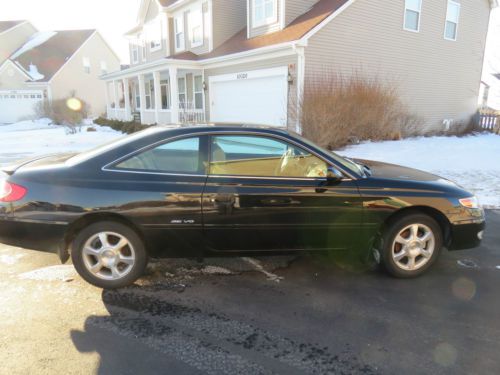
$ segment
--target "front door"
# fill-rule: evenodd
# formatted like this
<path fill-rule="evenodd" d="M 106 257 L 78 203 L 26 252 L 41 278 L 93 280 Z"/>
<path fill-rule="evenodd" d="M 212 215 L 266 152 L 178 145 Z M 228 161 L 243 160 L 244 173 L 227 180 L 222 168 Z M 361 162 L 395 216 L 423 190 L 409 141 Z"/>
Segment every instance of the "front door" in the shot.
<path fill-rule="evenodd" d="M 359 233 L 362 208 L 357 187 L 354 181 L 348 179 L 330 185 L 326 178 L 328 163 L 298 146 L 272 136 L 227 134 L 211 136 L 210 143 L 209 175 L 202 199 L 205 237 L 210 248 L 219 251 L 233 251 L 346 249 L 350 247 Z"/>

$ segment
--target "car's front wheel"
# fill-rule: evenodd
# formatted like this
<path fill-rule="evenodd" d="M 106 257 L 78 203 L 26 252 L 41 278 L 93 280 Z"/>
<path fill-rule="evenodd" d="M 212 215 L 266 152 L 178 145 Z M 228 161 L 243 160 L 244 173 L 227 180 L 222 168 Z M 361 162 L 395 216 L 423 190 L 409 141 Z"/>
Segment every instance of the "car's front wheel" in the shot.
<path fill-rule="evenodd" d="M 381 261 L 385 269 L 391 274 L 396 277 L 403 278 L 410 278 L 419 276 L 432 266 L 437 259 L 443 245 L 443 237 L 441 228 L 437 222 L 432 218 L 423 214 L 411 214 L 399 218 L 391 223 L 384 232 L 382 240 Z"/>
<path fill-rule="evenodd" d="M 90 225 L 79 232 L 72 243 L 71 253 L 73 264 L 80 276 L 88 282 L 98 287 L 109 289 L 121 288 L 130 285 L 142 275 L 146 267 L 148 258 L 142 241 L 135 231 L 120 222 L 98 222 Z"/>

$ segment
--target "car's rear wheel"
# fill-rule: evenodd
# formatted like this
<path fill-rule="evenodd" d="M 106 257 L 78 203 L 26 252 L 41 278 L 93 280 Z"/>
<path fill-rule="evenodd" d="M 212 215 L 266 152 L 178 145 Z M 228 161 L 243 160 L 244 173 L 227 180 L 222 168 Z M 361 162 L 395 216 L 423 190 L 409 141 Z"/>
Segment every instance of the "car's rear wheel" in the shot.
<path fill-rule="evenodd" d="M 391 274 L 396 277 L 403 278 L 410 278 L 419 276 L 428 270 L 436 261 L 443 245 L 443 237 L 441 228 L 437 222 L 432 218 L 423 214 L 411 214 L 399 218 L 393 221 L 384 232 L 382 240 L 381 261 L 385 269 Z"/>
<path fill-rule="evenodd" d="M 98 222 L 90 225 L 79 232 L 72 243 L 71 254 L 73 263 L 80 276 L 88 282 L 96 286 L 107 289 L 113 289 L 128 286 L 138 279 L 144 272 L 148 258 L 142 241 L 135 231 L 122 223 L 106 221 L 108 222 Z"/>

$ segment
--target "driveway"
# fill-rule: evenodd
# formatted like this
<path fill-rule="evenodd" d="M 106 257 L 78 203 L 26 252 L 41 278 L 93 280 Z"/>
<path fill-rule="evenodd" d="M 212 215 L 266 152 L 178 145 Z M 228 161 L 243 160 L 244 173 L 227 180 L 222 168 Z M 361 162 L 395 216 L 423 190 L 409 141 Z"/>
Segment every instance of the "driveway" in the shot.
<path fill-rule="evenodd" d="M 426 276 L 413 280 L 395 280 L 378 271 L 355 272 L 312 257 L 209 259 L 202 264 L 186 260 L 152 262 L 148 273 L 136 286 L 118 291 L 102 291 L 85 284 L 68 265 L 61 266 L 54 255 L 0 245 L 0 362 L 3 373 L 16 374 L 36 373 L 101 374 L 237 374 L 299 374 L 310 373 L 415 374 L 422 373 L 445 374 L 500 373 L 500 331 L 500 211 L 489 211 L 487 236 L 481 249 L 453 253 L 445 252 L 435 267 Z"/>

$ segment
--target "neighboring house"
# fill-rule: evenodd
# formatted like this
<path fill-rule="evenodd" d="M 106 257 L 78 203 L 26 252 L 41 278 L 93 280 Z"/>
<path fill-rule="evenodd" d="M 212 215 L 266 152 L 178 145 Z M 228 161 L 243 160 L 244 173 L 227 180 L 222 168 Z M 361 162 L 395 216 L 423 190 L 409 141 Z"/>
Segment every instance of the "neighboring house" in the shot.
<path fill-rule="evenodd" d="M 98 116 L 106 111 L 105 84 L 99 78 L 102 74 L 120 69 L 120 60 L 96 30 L 71 30 L 39 32 L 28 23 L 24 23 L 32 27 L 28 33 L 22 26 L 13 27 L 7 36 L 7 41 L 11 43 L 16 40 L 15 49 L 13 44 L 9 47 L 7 60 L 0 62 L 0 123 L 10 123 L 34 116 L 36 106 L 45 100 L 49 101 L 68 98 L 74 96 L 90 104 L 90 115 Z M 5 45 L 0 44 L 0 51 Z M 22 32 L 20 36 L 16 34 Z"/>
<path fill-rule="evenodd" d="M 35 27 L 29 22 L 25 20 L 20 20 L 18 21 L 0 21 L 0 64 L 2 64 L 10 55 L 24 44 L 27 39 L 37 31 Z"/>
<path fill-rule="evenodd" d="M 306 85 L 323 80 L 332 73 L 365 75 L 397 85 L 402 99 L 411 111 L 422 119 L 428 129 L 441 129 L 452 122 L 468 121 L 477 108 L 483 58 L 490 11 L 498 2 L 491 0 L 193 0 L 142 0 L 136 26 L 129 32 L 131 65 L 128 69 L 108 74 L 102 78 L 107 82 L 108 117 L 125 120 L 138 117 L 145 124 L 205 121 L 216 122 L 241 122 L 285 126 L 301 131 L 297 107 Z"/>

